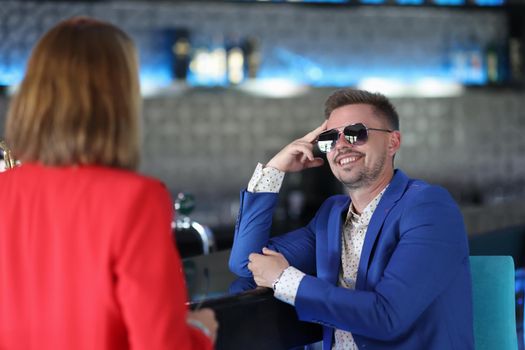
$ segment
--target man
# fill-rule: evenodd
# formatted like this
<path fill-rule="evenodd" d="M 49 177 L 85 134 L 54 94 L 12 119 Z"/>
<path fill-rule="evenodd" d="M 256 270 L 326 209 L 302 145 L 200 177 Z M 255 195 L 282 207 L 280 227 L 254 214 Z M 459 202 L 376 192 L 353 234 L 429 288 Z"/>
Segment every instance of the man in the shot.
<path fill-rule="evenodd" d="M 273 287 L 276 298 L 295 306 L 300 320 L 323 324 L 323 349 L 370 349 L 431 350 L 474 349 L 470 272 L 467 238 L 459 209 L 446 190 L 408 177 L 400 170 L 394 170 L 394 157 L 401 144 L 398 115 L 391 103 L 383 95 L 345 88 L 332 94 L 325 103 L 326 120 L 321 126 L 285 147 L 264 166 L 258 165 L 246 191 L 241 192 L 241 204 L 230 261 L 230 269 L 240 276 L 253 277 L 258 286 Z M 346 188 L 348 195 L 337 195 L 327 199 L 307 226 L 269 240 L 273 212 L 284 174 L 322 165 L 324 160 L 314 156 L 313 150 L 316 146 L 325 153 L 333 174 Z"/>

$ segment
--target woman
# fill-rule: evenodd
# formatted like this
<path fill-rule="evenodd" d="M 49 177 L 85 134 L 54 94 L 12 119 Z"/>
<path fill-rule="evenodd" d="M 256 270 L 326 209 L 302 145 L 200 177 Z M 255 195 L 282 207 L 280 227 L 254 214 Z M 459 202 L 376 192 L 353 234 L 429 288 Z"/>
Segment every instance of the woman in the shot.
<path fill-rule="evenodd" d="M 26 75 L 10 106 L 6 127 L 7 142 L 22 165 L 0 174 L 0 201 L 4 208 L 0 222 L 0 349 L 186 349 L 211 348 L 218 327 L 212 312 L 208 310 L 188 314 L 185 304 L 186 294 L 180 260 L 171 238 L 172 203 L 166 188 L 158 181 L 135 173 L 139 157 L 138 124 L 140 104 L 136 51 L 130 37 L 113 25 L 87 18 L 73 18 L 60 23 L 46 33 L 36 46 L 30 58 Z"/>

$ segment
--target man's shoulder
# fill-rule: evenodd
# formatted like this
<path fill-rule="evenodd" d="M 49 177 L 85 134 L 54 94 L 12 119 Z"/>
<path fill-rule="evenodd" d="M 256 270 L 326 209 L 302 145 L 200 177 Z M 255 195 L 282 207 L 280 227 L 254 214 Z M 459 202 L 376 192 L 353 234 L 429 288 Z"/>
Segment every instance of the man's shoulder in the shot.
<path fill-rule="evenodd" d="M 407 195 L 411 196 L 430 195 L 435 194 L 448 194 L 448 192 L 445 188 L 441 186 L 436 184 L 432 184 L 422 179 L 416 178 L 411 178 L 400 169 L 396 169 L 395 172 L 394 177 L 390 184 L 391 191 L 399 191 L 403 193 L 403 197 Z"/>
<path fill-rule="evenodd" d="M 406 193 L 418 196 L 423 194 L 426 195 L 439 194 L 443 195 L 444 194 L 448 194 L 448 190 L 441 186 L 442 185 L 433 184 L 421 179 L 409 179 Z"/>
<path fill-rule="evenodd" d="M 411 202 L 415 204 L 423 202 L 433 202 L 452 203 L 456 204 L 455 200 L 454 200 L 447 189 L 440 185 L 430 183 L 426 181 L 421 179 L 417 179 L 409 178 L 407 185 L 406 190 L 402 196 L 403 200 Z"/>

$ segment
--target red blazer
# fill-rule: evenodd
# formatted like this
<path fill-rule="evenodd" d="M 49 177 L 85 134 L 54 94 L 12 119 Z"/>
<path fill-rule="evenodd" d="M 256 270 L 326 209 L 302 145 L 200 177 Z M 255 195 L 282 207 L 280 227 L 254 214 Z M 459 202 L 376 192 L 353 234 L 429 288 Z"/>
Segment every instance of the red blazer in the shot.
<path fill-rule="evenodd" d="M 168 192 L 159 181 L 127 171 L 95 166 L 47 167 L 36 164 L 26 164 L 0 174 L 0 349 L 78 350 L 121 349 L 209 349 L 213 346 L 206 336 L 186 323 L 187 309 L 185 305 L 187 297 L 180 259 L 171 238 L 172 203 Z"/>

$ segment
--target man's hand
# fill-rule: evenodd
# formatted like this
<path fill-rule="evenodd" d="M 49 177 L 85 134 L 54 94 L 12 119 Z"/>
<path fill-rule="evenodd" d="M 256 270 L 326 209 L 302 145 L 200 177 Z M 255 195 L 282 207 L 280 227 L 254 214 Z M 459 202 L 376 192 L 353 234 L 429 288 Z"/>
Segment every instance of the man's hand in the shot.
<path fill-rule="evenodd" d="M 271 288 L 273 283 L 289 265 L 288 261 L 286 259 L 282 254 L 264 247 L 261 254 L 253 253 L 249 255 L 249 261 L 248 268 L 252 273 L 255 281 L 258 286 L 268 287 Z"/>
<path fill-rule="evenodd" d="M 321 133 L 326 130 L 327 120 L 322 125 L 307 134 L 303 137 L 294 141 L 286 146 L 269 161 L 266 165 L 284 172 L 294 172 L 301 171 L 308 168 L 317 167 L 323 165 L 324 161 L 322 158 L 316 157 L 314 158 L 313 152 L 314 142 Z"/>

